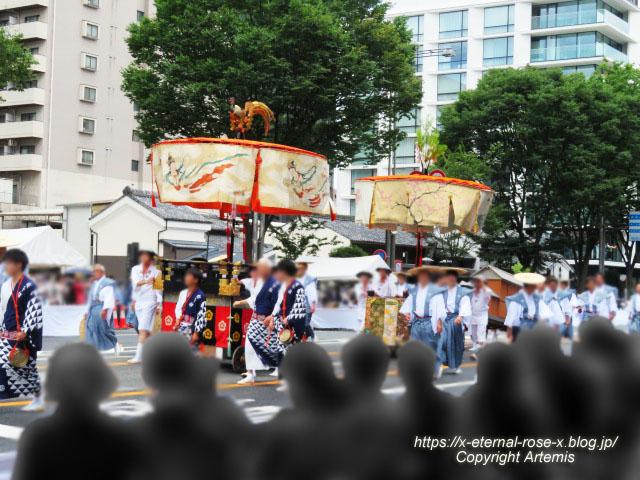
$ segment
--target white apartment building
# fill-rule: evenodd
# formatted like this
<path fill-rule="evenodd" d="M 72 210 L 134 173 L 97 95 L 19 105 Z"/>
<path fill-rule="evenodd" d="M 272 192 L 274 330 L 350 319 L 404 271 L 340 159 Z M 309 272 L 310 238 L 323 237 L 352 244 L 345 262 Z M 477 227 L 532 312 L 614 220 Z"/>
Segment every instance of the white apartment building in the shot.
<path fill-rule="evenodd" d="M 416 131 L 423 122 L 436 123 L 441 106 L 454 102 L 460 91 L 474 88 L 484 73 L 491 68 L 521 67 L 530 65 L 542 68 L 560 67 L 567 73 L 582 72 L 588 75 L 604 60 L 640 63 L 640 10 L 637 0 L 573 0 L 569 1 L 529 0 L 397 0 L 390 11 L 390 17 L 406 16 L 419 50 L 453 49 L 457 53 L 452 57 L 441 56 L 423 57 L 419 53 L 415 63 L 417 75 L 422 78 L 423 96 L 421 108 L 414 119 L 402 119 L 397 125 L 409 135 L 398 147 L 395 153 L 395 174 L 410 173 L 418 167 L 414 157 Z M 363 157 L 347 168 L 335 170 L 334 184 L 338 214 L 353 215 L 355 208 L 353 185 L 354 180 L 374 175 L 390 175 L 387 159 L 375 165 L 367 165 L 367 159 Z"/>
<path fill-rule="evenodd" d="M 0 0 L 0 26 L 13 34 L 21 34 L 24 45 L 31 50 L 38 62 L 33 68 L 37 77 L 22 91 L 11 89 L 0 91 L 0 164 L 0 178 L 13 181 L 13 194 L 1 199 L 0 211 L 44 209 L 67 203 L 118 198 L 125 186 L 144 189 L 150 189 L 150 169 L 145 167 L 146 153 L 136 134 L 135 107 L 121 91 L 121 72 L 131 61 L 125 42 L 128 25 L 154 13 L 153 0 Z"/>

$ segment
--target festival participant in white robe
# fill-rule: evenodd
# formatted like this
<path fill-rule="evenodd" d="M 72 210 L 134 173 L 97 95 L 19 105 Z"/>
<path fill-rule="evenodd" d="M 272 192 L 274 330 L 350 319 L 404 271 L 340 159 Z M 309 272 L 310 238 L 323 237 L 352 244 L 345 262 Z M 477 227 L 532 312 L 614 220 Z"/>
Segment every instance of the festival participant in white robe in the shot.
<path fill-rule="evenodd" d="M 297 270 L 298 279 L 302 285 L 304 287 L 308 302 L 308 309 L 305 330 L 305 337 L 310 340 L 315 340 L 315 334 L 311 324 L 312 316 L 316 310 L 318 301 L 317 286 L 318 279 L 308 274 L 308 262 L 297 262 Z"/>
<path fill-rule="evenodd" d="M 272 275 L 272 268 L 268 260 L 262 259 L 256 263 L 256 269 L 259 279 L 256 285 L 255 295 L 247 299 L 234 302 L 234 308 L 249 308 L 253 310 L 251 321 L 247 330 L 247 335 L 245 343 L 245 362 L 247 371 L 244 379 L 240 379 L 239 384 L 249 384 L 255 382 L 257 371 L 272 368 L 267 362 L 263 361 L 263 357 L 256 349 L 261 349 L 266 337 L 271 341 L 269 334 L 270 332 L 266 324 L 266 319 L 275 313 L 278 303 L 280 284 Z"/>
<path fill-rule="evenodd" d="M 613 320 L 618 311 L 617 299 L 618 297 L 618 289 L 612 286 L 606 284 L 604 276 L 602 272 L 597 272 L 594 278 L 596 285 L 596 290 L 607 293 L 609 316 L 608 314 L 610 320 Z"/>
<path fill-rule="evenodd" d="M 19 398 L 34 396 L 33 401 L 22 409 L 26 411 L 44 411 L 44 403 L 41 393 L 41 383 L 37 368 L 37 352 L 42 349 L 42 337 L 43 323 L 42 310 L 35 283 L 23 273 L 28 265 L 28 256 L 20 249 L 11 249 L 6 252 L 3 258 L 6 273 L 8 278 L 2 286 L 0 292 L 0 309 L 1 317 L 0 344 L 0 399 Z M 26 363 L 19 365 L 15 364 L 23 354 Z"/>
<path fill-rule="evenodd" d="M 597 287 L 596 277 L 590 275 L 586 280 L 586 290 L 577 297 L 581 305 L 577 308 L 581 315 L 581 322 L 587 322 L 592 318 L 596 316 L 600 316 L 611 319 L 611 306 L 610 293 L 605 289 Z"/>
<path fill-rule="evenodd" d="M 176 325 L 175 330 L 179 332 L 193 345 L 197 345 L 200 340 L 200 335 L 205 328 L 206 324 L 206 296 L 200 288 L 200 283 L 202 279 L 202 272 L 196 268 L 190 268 L 185 272 L 184 281 L 186 288 L 180 292 L 176 305 L 175 310 Z"/>
<path fill-rule="evenodd" d="M 553 313 L 553 317 L 549 321 L 550 326 L 557 330 L 566 324 L 566 320 L 563 307 L 559 298 L 558 283 L 557 279 L 553 276 L 548 276 L 544 284 L 545 288 L 542 294 L 543 300 Z"/>
<path fill-rule="evenodd" d="M 629 317 L 628 327 L 630 332 L 640 333 L 640 283 L 636 284 L 635 293 L 631 297 L 627 305 L 627 310 Z"/>
<path fill-rule="evenodd" d="M 138 323 L 138 341 L 136 353 L 127 363 L 140 363 L 142 358 L 143 345 L 146 340 L 152 333 L 156 314 L 161 312 L 162 306 L 162 293 L 158 290 L 154 289 L 154 284 L 155 280 L 161 273 L 153 262 L 154 252 L 150 250 L 144 250 L 139 253 L 140 264 L 133 267 L 131 271 L 132 297 L 132 309 L 136 315 Z"/>
<path fill-rule="evenodd" d="M 88 310 L 84 317 L 86 321 L 85 336 L 86 341 L 94 346 L 100 351 L 108 351 L 113 349 L 117 357 L 120 353 L 120 346 L 114 329 L 112 323 L 112 313 L 115 306 L 115 292 L 114 288 L 115 282 L 107 277 L 105 267 L 99 263 L 93 266 L 93 281 L 89 290 L 89 303 Z"/>
<path fill-rule="evenodd" d="M 553 322 L 554 326 L 560 333 L 564 337 L 571 339 L 573 338 L 572 317 L 572 311 L 573 309 L 571 304 L 572 292 L 563 291 L 559 287 L 559 282 L 555 276 L 549 276 L 546 281 L 547 289 L 544 298 L 545 303 L 551 308 L 554 313 Z"/>
<path fill-rule="evenodd" d="M 505 302 L 507 306 L 507 313 L 504 324 L 507 328 L 507 335 L 511 341 L 516 341 L 519 333 L 522 329 L 531 329 L 539 322 L 545 322 L 553 317 L 553 312 L 544 302 L 541 295 L 536 291 L 538 286 L 545 282 L 545 277 L 536 273 L 520 273 L 515 275 L 515 278 L 524 285 L 521 291 L 512 296 L 506 297 Z"/>
<path fill-rule="evenodd" d="M 461 367 L 464 348 L 464 324 L 468 323 L 472 313 L 470 300 L 471 290 L 458 285 L 459 273 L 466 273 L 465 269 L 451 267 L 443 269 L 443 275 L 445 279 L 445 290 L 439 296 L 443 302 L 446 313 L 445 318 L 438 321 L 437 326 L 437 331 L 440 335 L 438 340 L 437 359 L 439 375 L 443 366 L 447 366 L 453 374 L 458 374 L 462 372 Z"/>
<path fill-rule="evenodd" d="M 444 290 L 432 282 L 432 276 L 437 267 L 425 266 L 410 269 L 409 274 L 417 276 L 417 285 L 409 291 L 411 292 L 400 309 L 399 314 L 404 315 L 409 323 L 410 329 L 410 335 L 412 339 L 422 342 L 429 346 L 435 351 L 437 350 L 438 337 L 432 319 L 441 320 L 445 317 L 446 312 L 442 301 L 438 302 L 438 295 Z"/>
<path fill-rule="evenodd" d="M 489 289 L 486 285 L 486 279 L 481 275 L 471 278 L 474 288 L 470 298 L 471 302 L 471 331 L 472 347 L 469 351 L 473 354 L 479 351 L 484 345 L 486 341 L 486 337 L 488 322 L 489 303 L 491 298 L 491 293 Z"/>
<path fill-rule="evenodd" d="M 570 319 L 570 324 L 567 333 L 570 331 L 571 335 L 571 339 L 573 336 L 573 328 L 578 325 L 581 319 L 581 315 L 578 311 L 580 307 L 580 301 L 579 301 L 575 290 L 570 288 L 570 281 L 565 278 L 561 278 L 559 282 L 559 289 L 561 293 L 561 296 L 565 296 L 569 298 L 569 303 L 571 308 Z"/>
<path fill-rule="evenodd" d="M 395 274 L 397 278 L 396 289 L 396 295 L 400 297 L 406 297 L 409 295 L 411 286 L 407 281 L 407 274 L 404 272 L 396 272 Z"/>
<path fill-rule="evenodd" d="M 392 297 L 396 296 L 396 289 L 395 284 L 392 279 L 390 275 L 392 271 L 388 266 L 377 268 L 379 279 L 375 284 L 374 289 L 376 296 L 385 298 Z"/>
<path fill-rule="evenodd" d="M 363 332 L 365 324 L 367 299 L 369 295 L 369 292 L 372 292 L 374 288 L 374 284 L 372 283 L 373 275 L 367 271 L 362 271 L 356 275 L 359 281 L 354 288 L 357 304 L 357 319 L 358 323 L 356 331 L 360 333 Z"/>
<path fill-rule="evenodd" d="M 249 292 L 250 296 L 251 297 L 255 296 L 259 290 L 258 282 L 260 282 L 260 278 L 255 265 L 251 265 L 249 268 L 249 276 L 239 281 L 243 284 L 245 289 Z"/>

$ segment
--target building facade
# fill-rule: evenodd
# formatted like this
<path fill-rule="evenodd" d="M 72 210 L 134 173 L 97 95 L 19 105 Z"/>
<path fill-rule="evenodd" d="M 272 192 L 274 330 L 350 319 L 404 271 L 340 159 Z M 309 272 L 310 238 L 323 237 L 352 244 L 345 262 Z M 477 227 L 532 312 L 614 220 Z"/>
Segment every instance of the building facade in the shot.
<path fill-rule="evenodd" d="M 541 68 L 561 67 L 566 73 L 581 72 L 588 75 L 604 60 L 640 63 L 640 10 L 637 0 L 577 0 L 550 2 L 546 0 L 485 1 L 481 0 L 397 0 L 390 11 L 390 17 L 405 16 L 419 50 L 415 63 L 416 74 L 423 80 L 423 96 L 421 108 L 415 111 L 414 118 L 402 118 L 396 125 L 409 135 L 398 146 L 390 173 L 388 159 L 371 166 L 365 157 L 359 158 L 348 168 L 336 170 L 334 182 L 338 214 L 353 215 L 355 207 L 354 180 L 372 175 L 405 174 L 415 170 L 418 166 L 415 162 L 415 133 L 421 124 L 436 124 L 441 108 L 457 100 L 459 92 L 474 88 L 487 70 L 495 68 L 523 67 L 529 65 Z M 453 49 L 456 55 L 423 57 L 422 51 Z"/>
<path fill-rule="evenodd" d="M 125 186 L 150 189 L 150 169 L 145 168 L 146 151 L 136 135 L 135 106 L 125 96 L 120 88 L 122 81 L 121 72 L 131 61 L 125 42 L 128 25 L 154 13 L 153 0 L 0 0 L 0 27 L 13 34 L 21 34 L 24 45 L 31 50 L 37 62 L 33 67 L 35 79 L 21 91 L 10 88 L 0 94 L 0 178 L 12 180 L 12 194 L 2 198 L 0 210 L 5 211 L 40 208 L 51 208 L 67 203 L 116 198 Z"/>

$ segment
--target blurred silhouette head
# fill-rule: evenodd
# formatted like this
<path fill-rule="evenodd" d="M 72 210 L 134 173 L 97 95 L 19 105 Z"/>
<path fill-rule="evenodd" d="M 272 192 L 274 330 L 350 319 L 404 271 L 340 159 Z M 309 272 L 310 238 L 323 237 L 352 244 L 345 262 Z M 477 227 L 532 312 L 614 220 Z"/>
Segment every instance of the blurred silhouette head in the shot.
<path fill-rule="evenodd" d="M 100 264 L 95 264 L 93 267 L 93 278 L 94 280 L 98 280 L 102 278 L 105 274 L 106 270 L 104 266 Z"/>
<path fill-rule="evenodd" d="M 295 407 L 320 407 L 329 408 L 335 405 L 337 382 L 331 361 L 326 351 L 315 343 L 305 342 L 296 344 L 290 347 L 283 359 L 279 370 L 283 377 L 287 381 L 289 392 Z"/>
<path fill-rule="evenodd" d="M 256 263 L 256 271 L 259 278 L 265 280 L 271 275 L 272 271 L 272 267 L 270 262 L 267 259 L 263 258 Z"/>
<path fill-rule="evenodd" d="M 593 292 L 597 285 L 596 282 L 596 278 L 593 276 L 587 276 L 586 280 L 585 281 L 585 286 L 588 291 Z"/>
<path fill-rule="evenodd" d="M 423 390 L 424 387 L 432 384 L 435 369 L 436 359 L 436 355 L 434 351 L 424 343 L 417 341 L 409 341 L 401 347 L 398 353 L 398 367 L 399 375 L 408 390 Z"/>
<path fill-rule="evenodd" d="M 491 388 L 500 385 L 502 390 L 507 390 L 515 385 L 520 367 L 519 357 L 512 346 L 502 343 L 495 342 L 487 345 L 478 353 L 479 359 L 477 369 L 478 384 L 483 386 L 483 390 L 489 392 Z"/>
<path fill-rule="evenodd" d="M 23 251 L 19 249 L 14 248 L 6 251 L 3 256 L 3 261 L 7 275 L 13 277 L 20 274 L 25 271 L 28 266 L 29 262 L 27 254 Z"/>
<path fill-rule="evenodd" d="M 64 346 L 55 351 L 50 360 L 45 387 L 48 400 L 57 402 L 61 405 L 77 407 L 97 407 L 99 402 L 107 398 L 117 388 L 117 379 L 94 346 L 84 343 L 73 343 Z"/>
<path fill-rule="evenodd" d="M 296 265 L 292 260 L 288 259 L 283 259 L 278 262 L 276 267 L 274 275 L 279 282 L 283 283 L 287 283 L 294 279 L 297 273 L 297 269 Z"/>
<path fill-rule="evenodd" d="M 605 284 L 605 280 L 604 275 L 602 272 L 597 272 L 594 277 L 595 283 L 597 287 L 599 287 Z"/>
<path fill-rule="evenodd" d="M 189 394 L 189 390 L 193 385 L 193 377 L 196 373 L 196 358 L 189 344 L 183 336 L 167 332 L 154 335 L 148 339 L 143 350 L 143 361 L 142 376 L 147 385 L 158 393 L 158 400 L 182 399 Z"/>
<path fill-rule="evenodd" d="M 190 289 L 198 287 L 202 279 L 203 275 L 199 269 L 195 268 L 189 268 L 185 273 L 184 278 L 184 282 L 186 286 Z"/>
<path fill-rule="evenodd" d="M 375 394 L 380 394 L 380 389 L 386 377 L 389 360 L 389 351 L 380 338 L 372 335 L 359 335 L 347 343 L 344 347 L 341 354 L 344 371 L 344 378 L 346 383 L 349 388 L 358 390 Z"/>

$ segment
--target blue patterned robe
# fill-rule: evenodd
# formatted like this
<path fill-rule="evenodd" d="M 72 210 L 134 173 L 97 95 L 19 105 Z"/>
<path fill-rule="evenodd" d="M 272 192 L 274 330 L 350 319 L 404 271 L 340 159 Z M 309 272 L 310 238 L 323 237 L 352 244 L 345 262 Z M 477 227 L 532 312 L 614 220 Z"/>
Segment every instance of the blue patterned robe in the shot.
<path fill-rule="evenodd" d="M 201 333 L 204 329 L 206 325 L 206 297 L 200 288 L 193 292 L 190 298 L 188 292 L 189 291 L 184 291 L 186 296 L 185 299 L 185 303 L 182 307 L 181 315 L 182 315 L 178 331 L 189 340 L 190 340 L 193 333 Z"/>
<path fill-rule="evenodd" d="M 13 296 L 17 295 L 18 315 L 20 323 L 20 330 L 27 333 L 27 339 L 20 343 L 29 350 L 29 361 L 24 367 L 16 368 L 9 363 L 9 355 L 12 349 L 16 345 L 16 341 L 5 337 L 17 334 L 16 311 L 12 297 L 9 297 L 2 323 L 3 336 L 0 340 L 0 399 L 17 398 L 26 397 L 39 393 L 41 388 L 39 375 L 37 369 L 37 353 L 42 347 L 42 340 L 43 322 L 42 309 L 35 284 L 32 280 L 25 276 L 20 284 L 13 288 Z"/>

